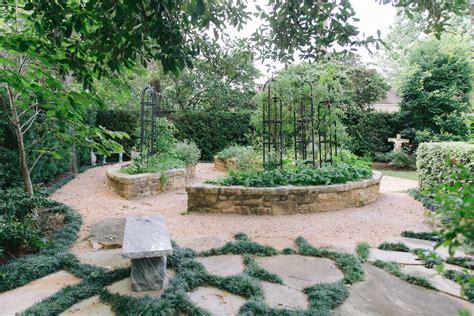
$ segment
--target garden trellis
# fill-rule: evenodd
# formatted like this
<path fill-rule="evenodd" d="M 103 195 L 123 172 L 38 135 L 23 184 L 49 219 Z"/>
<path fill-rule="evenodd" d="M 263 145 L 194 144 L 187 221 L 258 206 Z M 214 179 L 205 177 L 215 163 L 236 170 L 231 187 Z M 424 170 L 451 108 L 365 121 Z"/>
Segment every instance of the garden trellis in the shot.
<path fill-rule="evenodd" d="M 336 119 L 331 101 L 323 101 L 315 102 L 312 84 L 305 80 L 300 80 L 294 86 L 297 92 L 292 96 L 290 92 L 285 92 L 276 80 L 271 78 L 264 84 L 263 89 L 265 94 L 262 107 L 262 143 L 263 163 L 266 168 L 273 166 L 283 167 L 283 160 L 286 155 L 290 156 L 292 150 L 292 156 L 297 164 L 303 164 L 315 167 L 327 164 L 332 164 L 337 153 Z M 284 114 L 289 111 L 293 114 L 289 116 Z"/>
<path fill-rule="evenodd" d="M 153 87 L 149 86 L 142 90 L 140 97 L 141 108 L 140 117 L 140 153 L 141 157 L 155 154 L 155 147 L 156 127 L 157 119 L 161 114 L 161 106 L 162 96 L 160 91 L 156 91 Z"/>

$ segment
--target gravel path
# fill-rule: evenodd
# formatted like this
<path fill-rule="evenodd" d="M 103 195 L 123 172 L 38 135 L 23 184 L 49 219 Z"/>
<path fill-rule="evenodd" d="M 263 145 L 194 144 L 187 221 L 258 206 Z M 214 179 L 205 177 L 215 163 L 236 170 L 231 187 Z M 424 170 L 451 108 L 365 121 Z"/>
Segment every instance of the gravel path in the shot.
<path fill-rule="evenodd" d="M 182 239 L 197 235 L 204 236 L 217 236 L 227 239 L 237 232 L 245 232 L 256 241 L 274 246 L 280 249 L 292 245 L 295 238 L 301 235 L 315 245 L 350 250 L 357 242 L 366 241 L 373 245 L 398 236 L 405 229 L 426 228 L 423 206 L 403 191 L 416 186 L 415 181 L 386 176 L 382 178 L 381 195 L 377 202 L 361 208 L 353 208 L 330 212 L 307 214 L 271 216 L 247 216 L 231 214 L 186 214 L 187 197 L 184 189 L 166 192 L 137 200 L 126 200 L 114 194 L 107 185 L 105 170 L 108 166 L 91 168 L 78 176 L 52 195 L 53 200 L 67 204 L 82 213 L 83 221 L 78 240 L 72 250 L 76 252 L 82 252 L 92 249 L 87 239 L 90 225 L 107 218 L 117 218 L 132 215 L 161 215 L 165 217 L 167 225 L 173 239 Z M 191 182 L 200 182 L 224 174 L 213 169 L 213 164 L 203 163 L 197 166 L 196 177 Z"/>

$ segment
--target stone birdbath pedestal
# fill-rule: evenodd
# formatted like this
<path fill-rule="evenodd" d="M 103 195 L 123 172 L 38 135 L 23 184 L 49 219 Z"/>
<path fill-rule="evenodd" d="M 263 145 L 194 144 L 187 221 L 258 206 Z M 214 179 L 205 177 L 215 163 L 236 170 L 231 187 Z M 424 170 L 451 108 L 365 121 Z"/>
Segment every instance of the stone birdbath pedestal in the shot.
<path fill-rule="evenodd" d="M 409 143 L 409 140 L 407 139 L 403 139 L 399 133 L 398 135 L 397 133 L 396 138 L 388 138 L 389 143 L 390 142 L 393 142 L 394 144 L 393 152 L 400 152 L 402 149 L 402 144 L 407 143 Z"/>
<path fill-rule="evenodd" d="M 166 269 L 167 255 L 172 255 L 172 247 L 169 234 L 166 227 L 164 220 L 161 216 L 132 216 L 127 218 L 125 228 L 122 252 L 122 257 L 131 259 L 131 274 L 132 290 L 137 292 L 140 291 L 159 290 L 163 288 L 163 284 L 166 274 Z"/>

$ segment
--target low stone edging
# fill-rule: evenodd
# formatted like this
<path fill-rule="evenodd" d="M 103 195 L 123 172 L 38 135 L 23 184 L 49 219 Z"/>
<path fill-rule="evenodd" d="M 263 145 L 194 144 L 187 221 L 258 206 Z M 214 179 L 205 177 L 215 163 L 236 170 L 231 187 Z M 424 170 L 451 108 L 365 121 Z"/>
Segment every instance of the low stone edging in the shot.
<path fill-rule="evenodd" d="M 213 159 L 214 164 L 214 168 L 220 171 L 226 171 L 230 168 L 234 166 L 235 166 L 235 161 L 231 159 L 227 159 L 221 158 L 217 156 L 214 156 Z"/>
<path fill-rule="evenodd" d="M 113 167 L 106 170 L 108 182 L 112 189 L 119 195 L 127 199 L 133 199 L 156 194 L 165 191 L 182 188 L 186 186 L 186 180 L 195 176 L 195 165 L 191 165 L 184 169 L 175 169 L 160 173 L 146 173 L 130 175 L 120 172 L 120 167 Z"/>
<path fill-rule="evenodd" d="M 275 215 L 320 212 L 336 210 L 353 207 L 360 207 L 375 202 L 379 195 L 380 183 L 382 176 L 381 172 L 373 171 L 373 178 L 354 182 L 323 186 L 299 186 L 261 187 L 227 186 L 220 186 L 209 184 L 196 184 L 185 186 L 188 197 L 188 212 L 233 213 L 245 215 L 251 214 L 260 215 Z"/>

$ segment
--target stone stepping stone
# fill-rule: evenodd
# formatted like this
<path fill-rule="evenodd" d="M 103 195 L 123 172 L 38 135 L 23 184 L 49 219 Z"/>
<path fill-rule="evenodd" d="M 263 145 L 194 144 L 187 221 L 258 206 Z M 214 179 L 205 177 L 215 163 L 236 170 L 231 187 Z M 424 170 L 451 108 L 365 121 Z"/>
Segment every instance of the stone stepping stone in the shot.
<path fill-rule="evenodd" d="M 206 236 L 195 236 L 190 238 L 186 238 L 180 239 L 175 240 L 180 247 L 190 248 L 197 252 L 205 251 L 213 248 L 217 248 L 225 245 L 227 241 L 221 238 L 213 236 Z"/>
<path fill-rule="evenodd" d="M 260 267 L 281 277 L 284 282 L 287 286 L 300 291 L 307 287 L 320 283 L 330 283 L 338 281 L 344 277 L 342 272 L 338 269 L 332 260 L 325 258 L 308 257 L 297 255 L 276 255 L 278 256 L 264 257 L 259 257 L 255 259 Z"/>
<path fill-rule="evenodd" d="M 401 264 L 418 265 L 423 265 L 423 261 L 419 260 L 417 256 L 411 253 L 406 252 L 390 251 L 386 251 L 375 248 L 371 248 L 369 254 L 368 261 L 374 261 L 378 260 L 385 261 L 391 261 L 396 262 Z"/>
<path fill-rule="evenodd" d="M 61 289 L 67 286 L 79 283 L 80 279 L 73 275 L 65 271 L 59 271 L 57 272 L 36 280 L 28 284 L 10 291 L 6 292 L 0 294 L 0 315 L 15 315 L 16 313 L 20 313 L 38 302 L 52 295 Z"/>
<path fill-rule="evenodd" d="M 103 267 L 110 270 L 122 267 L 130 267 L 130 259 L 123 258 L 121 253 L 121 249 L 113 249 L 111 250 L 95 251 L 83 253 L 77 255 L 78 259 L 83 263 Z"/>
<path fill-rule="evenodd" d="M 202 257 L 195 259 L 199 262 L 204 266 L 208 273 L 215 275 L 224 277 L 243 273 L 244 269 L 243 258 L 239 255 L 220 255 L 218 256 Z"/>
<path fill-rule="evenodd" d="M 308 308 L 309 304 L 306 295 L 300 291 L 294 289 L 284 285 L 278 284 L 262 281 L 261 284 L 264 294 L 264 300 L 267 305 L 272 308 L 280 308 L 291 309 L 304 310 Z"/>
<path fill-rule="evenodd" d="M 115 315 L 110 306 L 100 302 L 99 296 L 94 296 L 75 304 L 65 311 L 58 315 L 63 316 L 80 315 L 96 316 L 111 316 Z"/>
<path fill-rule="evenodd" d="M 125 224 L 126 218 L 108 218 L 94 224 L 90 226 L 89 237 L 88 237 L 91 244 L 94 249 L 113 249 L 122 247 L 123 238 L 124 236 Z"/>
<path fill-rule="evenodd" d="M 437 290 L 457 297 L 462 298 L 461 293 L 461 286 L 455 282 L 451 280 L 447 279 L 433 269 L 430 269 L 423 266 L 402 266 L 401 268 L 402 272 L 413 275 L 426 278 Z"/>
<path fill-rule="evenodd" d="M 132 290 L 132 284 L 130 276 L 127 278 L 114 283 L 106 287 L 106 288 L 110 293 L 122 295 L 127 295 L 135 297 L 142 297 L 147 295 L 153 297 L 160 297 L 165 289 L 168 287 L 175 274 L 174 270 L 167 269 L 163 284 L 163 288 L 160 290 L 156 290 L 144 291 L 136 292 Z"/>
<path fill-rule="evenodd" d="M 212 315 L 220 316 L 229 315 L 237 315 L 239 311 L 240 307 L 246 303 L 245 299 L 241 297 L 213 287 L 199 287 L 188 293 L 190 300 L 200 307 L 208 311 Z"/>
<path fill-rule="evenodd" d="M 364 264 L 365 276 L 365 280 L 352 285 L 350 289 L 350 296 L 345 300 L 343 304 L 336 308 L 335 315 L 386 315 L 409 316 L 435 316 L 458 315 L 459 309 L 465 309 L 474 313 L 473 304 L 446 294 L 410 284 L 390 274 L 382 269 L 373 266 L 369 264 Z"/>
<path fill-rule="evenodd" d="M 421 249 L 431 250 L 431 252 L 436 244 L 436 242 L 425 240 L 404 237 L 402 236 L 403 237 L 399 237 L 394 241 L 397 242 L 402 242 L 406 244 L 410 249 L 423 248 Z M 447 247 L 440 247 L 434 250 L 443 260 L 446 260 L 449 256 L 449 251 Z M 466 255 L 463 250 L 457 249 L 454 256 L 457 257 L 465 257 Z"/>

